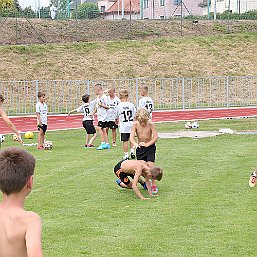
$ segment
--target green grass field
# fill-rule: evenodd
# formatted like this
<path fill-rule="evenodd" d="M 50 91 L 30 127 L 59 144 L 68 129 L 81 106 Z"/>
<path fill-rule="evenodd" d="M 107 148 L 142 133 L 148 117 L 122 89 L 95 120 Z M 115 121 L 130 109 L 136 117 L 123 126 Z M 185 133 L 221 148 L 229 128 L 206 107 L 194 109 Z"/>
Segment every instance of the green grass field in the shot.
<path fill-rule="evenodd" d="M 52 151 L 39 151 L 32 147 L 26 147 L 37 159 L 34 190 L 27 198 L 26 209 L 35 211 L 42 217 L 43 227 L 43 246 L 44 256 L 48 257 L 113 256 L 216 256 L 257 256 L 256 234 L 257 228 L 256 222 L 257 206 L 256 202 L 257 188 L 249 188 L 248 181 L 250 173 L 257 165 L 256 151 L 257 147 L 257 135 L 223 135 L 212 138 L 199 139 L 195 140 L 187 138 L 173 139 L 159 139 L 157 143 L 157 158 L 156 163 L 164 169 L 164 179 L 158 183 L 160 195 L 147 201 L 140 201 L 132 190 L 120 189 L 115 182 L 116 178 L 113 172 L 113 166 L 124 156 L 120 143 L 117 148 L 101 151 L 94 149 L 84 149 L 84 131 L 80 129 L 56 132 L 47 132 L 47 139 L 53 141 L 54 147 Z M 217 130 L 221 128 L 229 128 L 237 130 L 255 130 L 257 126 L 257 119 L 200 121 L 200 130 Z M 157 128 L 159 132 L 166 132 L 184 130 L 184 123 L 158 123 Z M 10 141 L 3 143 L 2 148 L 18 144 Z M 146 191 L 142 190 L 142 194 L 146 195 Z M 100 142 L 98 137 L 96 144 Z"/>

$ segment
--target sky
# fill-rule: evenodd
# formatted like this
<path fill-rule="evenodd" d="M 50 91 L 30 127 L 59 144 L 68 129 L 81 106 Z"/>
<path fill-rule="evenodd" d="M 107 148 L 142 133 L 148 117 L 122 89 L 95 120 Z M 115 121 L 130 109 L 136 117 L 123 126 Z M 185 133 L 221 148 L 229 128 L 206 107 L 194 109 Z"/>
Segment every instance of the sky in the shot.
<path fill-rule="evenodd" d="M 23 8 L 31 6 L 32 9 L 34 10 L 38 10 L 38 8 L 44 6 L 42 7 L 49 6 L 49 2 L 51 1 L 47 0 L 18 0 L 21 7 Z"/>

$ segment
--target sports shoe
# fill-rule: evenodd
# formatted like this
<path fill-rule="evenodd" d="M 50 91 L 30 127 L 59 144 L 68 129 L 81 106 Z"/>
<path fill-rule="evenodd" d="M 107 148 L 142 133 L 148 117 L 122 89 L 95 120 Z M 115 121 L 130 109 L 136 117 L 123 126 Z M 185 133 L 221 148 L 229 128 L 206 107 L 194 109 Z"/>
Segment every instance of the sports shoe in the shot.
<path fill-rule="evenodd" d="M 145 181 L 142 186 L 143 186 L 144 190 L 147 190 L 147 186 Z"/>
<path fill-rule="evenodd" d="M 105 147 L 105 142 L 104 145 L 102 142 L 99 147 L 95 149 L 100 150 L 108 149 Z"/>
<path fill-rule="evenodd" d="M 39 150 L 43 150 L 44 148 L 44 146 L 42 145 L 40 145 L 36 148 Z"/>
<path fill-rule="evenodd" d="M 113 143 L 112 146 L 115 147 L 118 145 L 115 143 Z"/>
<path fill-rule="evenodd" d="M 135 159 L 135 155 L 132 151 L 130 154 L 131 159 Z"/>
<path fill-rule="evenodd" d="M 110 149 L 110 144 L 109 143 L 105 143 L 105 147 L 104 145 L 105 148 L 103 149 Z"/>
<path fill-rule="evenodd" d="M 249 186 L 251 187 L 255 187 L 256 183 L 256 175 L 253 173 L 252 173 L 249 180 Z"/>
<path fill-rule="evenodd" d="M 89 144 L 88 143 L 87 148 L 93 148 L 96 147 L 92 144 Z"/>
<path fill-rule="evenodd" d="M 155 186 L 151 186 L 152 195 L 153 194 L 158 194 L 158 188 Z"/>
<path fill-rule="evenodd" d="M 129 157 L 125 156 L 124 156 L 123 160 L 126 161 L 124 160 L 129 160 Z"/>

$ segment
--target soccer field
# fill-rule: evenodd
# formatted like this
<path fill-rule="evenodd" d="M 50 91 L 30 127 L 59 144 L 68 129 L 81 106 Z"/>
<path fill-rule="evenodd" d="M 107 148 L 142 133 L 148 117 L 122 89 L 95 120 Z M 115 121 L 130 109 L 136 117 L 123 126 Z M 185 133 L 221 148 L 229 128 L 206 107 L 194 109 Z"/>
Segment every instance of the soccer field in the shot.
<path fill-rule="evenodd" d="M 53 150 L 47 151 L 39 151 L 34 147 L 26 147 L 37 159 L 34 189 L 27 199 L 25 208 L 36 212 L 41 216 L 43 225 L 43 255 L 47 257 L 114 256 L 241 256 L 257 256 L 256 234 L 257 226 L 256 222 L 257 206 L 256 202 L 257 188 L 249 188 L 248 183 L 249 176 L 257 164 L 256 152 L 257 146 L 257 134 L 247 135 L 221 135 L 216 137 L 199 139 L 184 138 L 174 139 L 159 139 L 157 145 L 156 164 L 161 166 L 164 171 L 163 179 L 157 184 L 159 188 L 159 196 L 146 201 L 139 200 L 133 191 L 119 188 L 115 182 L 116 178 L 113 171 L 113 166 L 124 156 L 120 142 L 118 147 L 109 150 L 99 151 L 95 149 L 84 149 L 84 129 L 47 132 L 47 139 L 52 141 L 54 146 Z M 199 130 L 217 130 L 221 128 L 230 128 L 237 131 L 246 130 L 257 130 L 257 119 L 201 121 Z M 156 124 L 158 132 L 167 132 L 184 130 L 184 122 Z M 2 148 L 19 144 L 9 141 L 3 143 Z M 148 193 L 139 186 L 145 196 Z M 99 143 L 98 137 L 95 145 Z"/>

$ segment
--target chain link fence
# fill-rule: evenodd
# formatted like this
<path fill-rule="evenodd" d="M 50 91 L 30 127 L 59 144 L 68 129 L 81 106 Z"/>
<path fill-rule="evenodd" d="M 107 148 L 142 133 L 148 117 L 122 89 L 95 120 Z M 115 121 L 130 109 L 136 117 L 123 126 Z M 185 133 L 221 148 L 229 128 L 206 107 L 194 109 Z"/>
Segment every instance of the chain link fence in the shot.
<path fill-rule="evenodd" d="M 155 105 L 155 110 L 187 109 L 190 108 L 206 108 L 257 106 L 257 76 L 239 77 L 228 77 L 185 78 L 156 78 L 152 79 L 148 78 L 121 79 L 105 80 L 67 80 L 41 81 L 37 80 L 33 81 L 0 81 L 0 91 L 6 99 L 4 103 L 4 107 L 9 115 L 34 114 L 38 91 L 42 91 L 46 93 L 47 101 L 49 112 L 53 114 L 66 113 L 72 109 L 77 108 L 81 103 L 81 96 L 86 93 L 90 94 L 92 99 L 96 98 L 93 88 L 96 83 L 101 83 L 105 90 L 113 86 L 116 90 L 116 94 L 122 88 L 128 89 L 129 93 L 129 100 L 137 105 L 140 98 L 140 87 L 144 85 L 148 86 L 149 90 L 149 96 L 153 98 Z"/>

